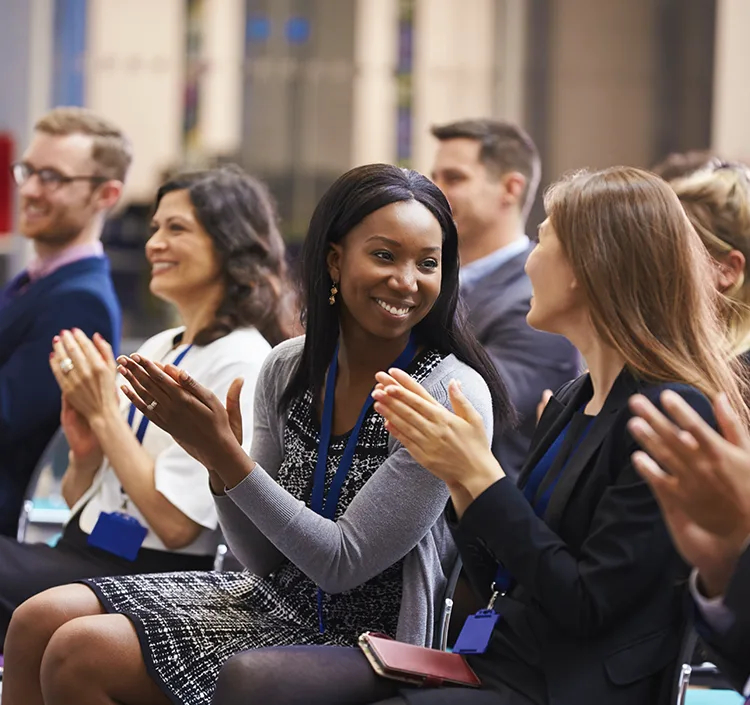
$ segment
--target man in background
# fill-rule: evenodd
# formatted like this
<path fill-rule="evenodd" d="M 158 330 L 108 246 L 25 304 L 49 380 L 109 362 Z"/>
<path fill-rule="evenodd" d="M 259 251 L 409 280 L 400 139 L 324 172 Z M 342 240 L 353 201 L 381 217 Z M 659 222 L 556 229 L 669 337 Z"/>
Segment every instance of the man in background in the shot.
<path fill-rule="evenodd" d="M 35 126 L 33 138 L 21 160 L 12 166 L 13 177 L 19 188 L 19 232 L 33 242 L 34 256 L 28 267 L 0 292 L 0 535 L 15 536 L 19 515 L 30 478 L 43 451 L 57 429 L 61 410 L 60 391 L 48 364 L 54 338 L 61 330 L 79 328 L 90 337 L 97 331 L 117 349 L 120 334 L 121 314 L 100 239 L 107 212 L 118 202 L 131 160 L 130 142 L 115 125 L 83 108 L 57 108 L 41 118 Z"/>
<path fill-rule="evenodd" d="M 532 291 L 524 266 L 533 245 L 523 230 L 540 181 L 540 159 L 534 143 L 522 129 L 510 123 L 483 119 L 471 119 L 434 127 L 431 132 L 439 141 L 432 174 L 433 180 L 446 195 L 451 205 L 458 230 L 461 265 L 460 276 L 461 291 L 476 335 L 490 356 L 509 390 L 510 397 L 519 415 L 519 424 L 493 440 L 493 451 L 507 474 L 515 480 L 525 459 L 536 423 L 536 407 L 546 389 L 554 390 L 579 374 L 578 353 L 564 337 L 533 330 L 526 322 Z"/>

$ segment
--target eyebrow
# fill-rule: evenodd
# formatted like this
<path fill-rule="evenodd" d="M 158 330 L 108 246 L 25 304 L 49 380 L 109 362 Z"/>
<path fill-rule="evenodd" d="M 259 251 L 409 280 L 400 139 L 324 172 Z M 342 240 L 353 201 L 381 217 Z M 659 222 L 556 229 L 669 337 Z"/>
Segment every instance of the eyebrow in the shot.
<path fill-rule="evenodd" d="M 367 242 L 378 240 L 395 248 L 402 248 L 403 246 L 401 242 L 391 239 L 385 236 L 379 235 L 374 235 L 368 238 Z M 438 246 L 434 246 L 430 247 L 422 248 L 422 252 L 439 252 L 442 248 Z"/>
<path fill-rule="evenodd" d="M 190 225 L 191 221 L 180 215 L 170 215 L 165 219 L 164 224 L 167 225 L 173 222 L 177 221 L 185 225 Z M 157 225 L 160 223 L 154 216 L 151 221 L 151 225 Z"/>

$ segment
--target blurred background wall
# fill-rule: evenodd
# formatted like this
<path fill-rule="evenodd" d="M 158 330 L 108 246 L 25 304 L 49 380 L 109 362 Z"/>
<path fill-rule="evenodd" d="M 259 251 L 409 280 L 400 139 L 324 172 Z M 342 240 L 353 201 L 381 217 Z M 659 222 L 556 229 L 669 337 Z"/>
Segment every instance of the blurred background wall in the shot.
<path fill-rule="evenodd" d="M 279 204 L 283 228 L 292 248 L 302 239 L 314 204 L 336 175 L 357 164 L 377 161 L 396 162 L 429 173 L 434 146 L 429 125 L 463 117 L 488 115 L 520 122 L 542 150 L 545 185 L 569 169 L 624 164 L 649 166 L 675 150 L 711 148 L 730 158 L 750 158 L 750 93 L 744 87 L 745 66 L 750 65 L 750 2 L 746 0 L 0 0 L 0 130 L 20 154 L 36 118 L 53 105 L 85 105 L 115 120 L 133 139 L 136 156 L 123 207 L 110 224 L 104 237 L 126 312 L 125 335 L 141 337 L 162 326 L 165 313 L 148 297 L 144 249 L 151 198 L 164 175 L 175 169 L 235 161 L 268 182 Z M 29 249 L 21 239 L 0 235 L 0 276 L 6 278 L 25 265 Z M 542 216 L 538 203 L 528 230 L 532 232 Z"/>

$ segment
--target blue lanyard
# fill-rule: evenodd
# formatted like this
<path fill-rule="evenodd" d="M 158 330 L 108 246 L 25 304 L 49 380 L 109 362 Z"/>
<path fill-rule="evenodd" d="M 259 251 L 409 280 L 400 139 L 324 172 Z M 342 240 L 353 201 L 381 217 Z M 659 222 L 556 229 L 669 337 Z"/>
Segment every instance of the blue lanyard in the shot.
<path fill-rule="evenodd" d="M 143 416 L 136 432 L 136 438 L 141 445 L 150 421 L 146 416 Z M 177 368 L 193 346 L 191 343 L 175 359 L 171 364 Z M 136 406 L 131 403 L 128 415 L 128 424 L 132 429 L 136 410 Z"/>
<path fill-rule="evenodd" d="M 334 518 L 343 485 L 348 475 L 355 452 L 359 433 L 365 418 L 373 403 L 373 399 L 369 395 L 363 406 L 356 423 L 352 430 L 328 492 L 325 494 L 325 482 L 329 447 L 331 437 L 339 347 L 338 342 L 327 375 L 319 443 L 311 499 L 311 509 L 321 516 L 330 519 Z M 414 359 L 417 349 L 413 333 L 406 347 L 391 366 L 403 370 Z M 318 589 L 318 613 L 320 634 L 325 632 L 323 615 L 322 590 Z"/>
<path fill-rule="evenodd" d="M 595 417 L 592 417 L 577 438 L 557 475 L 541 496 L 535 499 L 538 490 L 547 474 L 551 469 L 557 455 L 562 449 L 563 443 L 570 428 L 570 422 L 550 446 L 532 472 L 527 483 L 523 489 L 524 495 L 533 508 L 536 514 L 540 519 L 544 516 L 555 488 L 570 460 L 575 453 L 590 429 Z M 492 588 L 493 592 L 506 593 L 510 588 L 514 579 L 501 563 L 496 572 Z"/>

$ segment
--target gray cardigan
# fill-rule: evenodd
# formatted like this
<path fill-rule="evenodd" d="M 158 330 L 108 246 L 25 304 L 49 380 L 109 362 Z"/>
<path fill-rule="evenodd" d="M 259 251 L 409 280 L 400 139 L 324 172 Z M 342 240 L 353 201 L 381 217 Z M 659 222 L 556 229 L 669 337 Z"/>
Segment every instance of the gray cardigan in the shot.
<path fill-rule="evenodd" d="M 442 514 L 449 495 L 446 486 L 413 460 L 405 448 L 391 437 L 388 459 L 380 466 L 336 522 L 319 516 L 274 481 L 282 461 L 285 415 L 278 412 L 278 404 L 302 354 L 304 338 L 300 337 L 278 345 L 265 361 L 256 386 L 254 426 L 251 454 L 258 465 L 243 481 L 216 500 L 220 524 L 230 549 L 249 571 L 265 578 L 287 558 L 328 594 L 340 593 L 361 585 L 404 557 L 402 595 L 396 636 L 400 641 L 431 646 L 435 624 L 440 614 L 447 577 L 458 555 Z M 449 407 L 447 387 L 451 379 L 461 380 L 462 390 L 481 415 L 490 439 L 493 422 L 491 398 L 485 382 L 476 372 L 450 354 L 426 378 L 423 385 L 441 403 Z"/>

